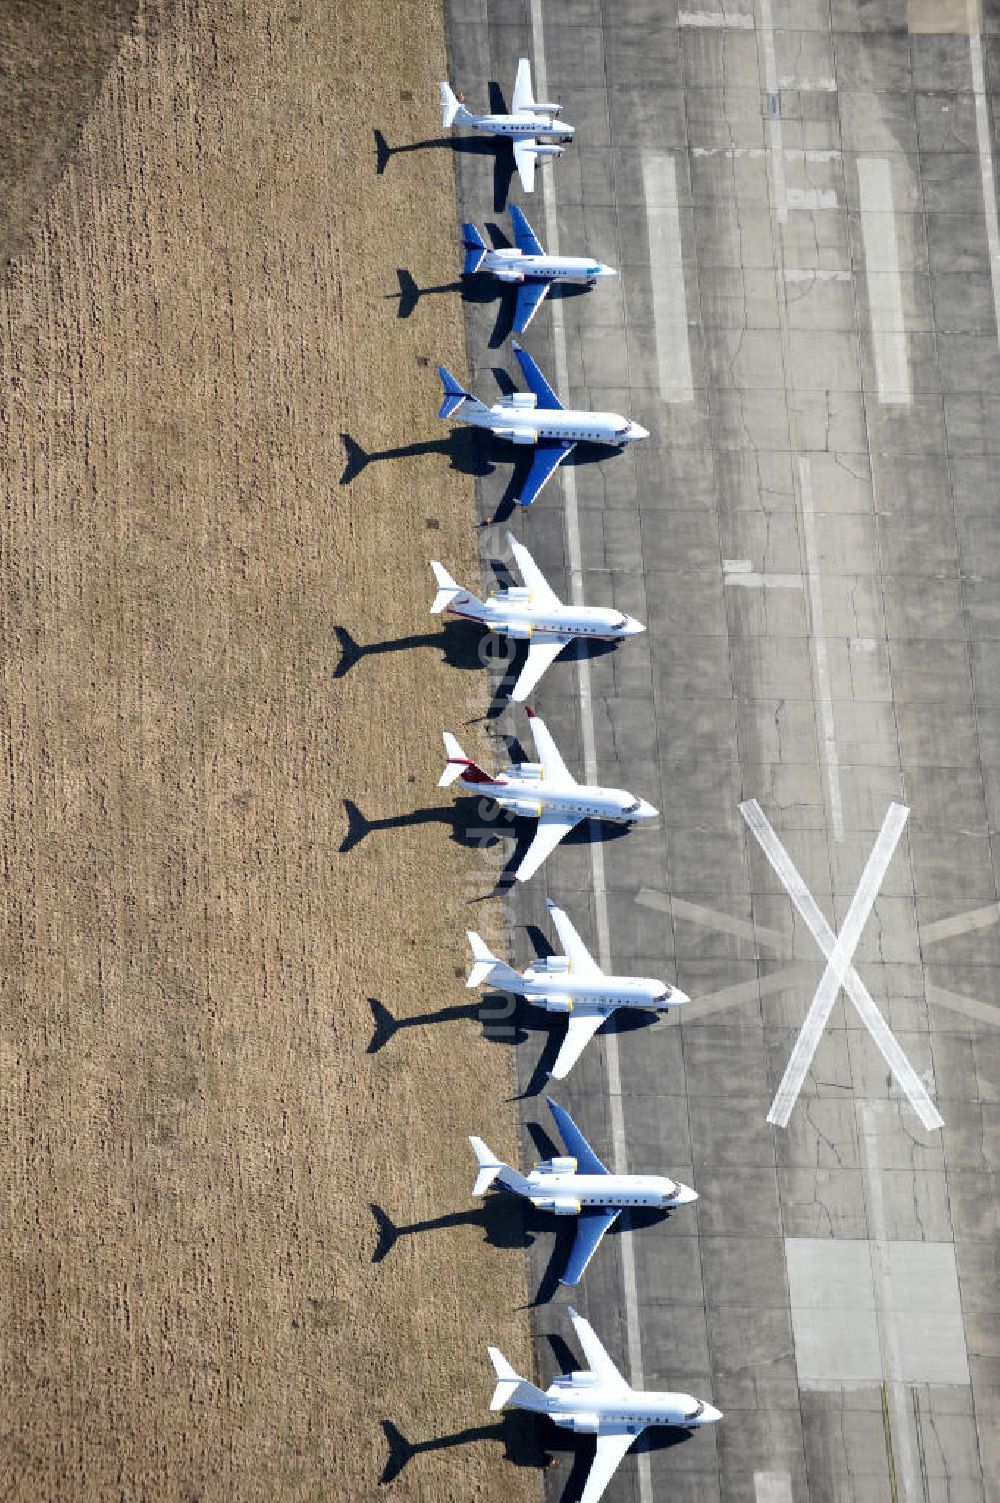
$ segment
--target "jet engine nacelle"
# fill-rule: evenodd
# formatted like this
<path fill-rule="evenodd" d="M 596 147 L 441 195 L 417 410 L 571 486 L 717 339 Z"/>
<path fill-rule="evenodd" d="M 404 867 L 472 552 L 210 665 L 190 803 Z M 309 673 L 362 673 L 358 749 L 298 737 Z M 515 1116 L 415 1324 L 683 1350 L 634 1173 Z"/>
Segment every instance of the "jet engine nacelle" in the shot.
<path fill-rule="evenodd" d="M 502 628 L 504 635 L 515 641 L 521 641 L 528 640 L 532 636 L 533 628 L 530 624 L 518 624 L 514 625 L 506 625 Z"/>
<path fill-rule="evenodd" d="M 525 280 L 525 276 L 523 272 L 511 267 L 506 267 L 502 268 L 495 268 L 494 275 L 497 279 L 507 283 L 521 283 Z"/>
<path fill-rule="evenodd" d="M 510 768 L 510 772 L 526 781 L 537 782 L 542 781 L 544 769 L 541 763 L 525 762 Z"/>
<path fill-rule="evenodd" d="M 547 996 L 536 1000 L 548 1011 L 554 1013 L 568 1014 L 572 1011 L 573 1003 L 571 998 L 563 996 Z"/>
<path fill-rule="evenodd" d="M 545 969 L 548 974 L 565 974 L 569 972 L 571 967 L 570 959 L 564 955 L 553 955 L 546 958 L 542 963 Z"/>
<path fill-rule="evenodd" d="M 502 591 L 502 599 L 504 603 L 521 602 L 529 602 L 531 597 L 529 588 L 521 586 L 513 586 Z"/>
<path fill-rule="evenodd" d="M 538 802 L 525 799 L 515 799 L 513 800 L 504 800 L 504 807 L 511 811 L 514 815 L 525 817 L 538 817 L 541 812 L 541 806 Z"/>
<path fill-rule="evenodd" d="M 535 429 L 520 428 L 504 426 L 499 426 L 494 429 L 495 435 L 517 445 L 534 445 L 537 441 L 537 433 Z"/>
<path fill-rule="evenodd" d="M 578 1198 L 554 1196 L 555 1197 L 540 1197 L 535 1199 L 535 1204 L 537 1208 L 559 1216 L 579 1216 L 581 1209 L 581 1204 Z"/>
<path fill-rule="evenodd" d="M 539 1164 L 537 1168 L 537 1173 L 566 1174 L 574 1174 L 577 1169 L 577 1161 L 574 1157 L 564 1156 L 559 1156 Z"/>
<path fill-rule="evenodd" d="M 570 1419 L 569 1428 L 579 1434 L 595 1435 L 599 1433 L 600 1425 L 600 1417 L 595 1413 L 575 1413 Z"/>
<path fill-rule="evenodd" d="M 515 392 L 510 395 L 509 400 L 509 405 L 516 409 L 534 409 L 537 405 L 537 395 L 533 392 Z"/>

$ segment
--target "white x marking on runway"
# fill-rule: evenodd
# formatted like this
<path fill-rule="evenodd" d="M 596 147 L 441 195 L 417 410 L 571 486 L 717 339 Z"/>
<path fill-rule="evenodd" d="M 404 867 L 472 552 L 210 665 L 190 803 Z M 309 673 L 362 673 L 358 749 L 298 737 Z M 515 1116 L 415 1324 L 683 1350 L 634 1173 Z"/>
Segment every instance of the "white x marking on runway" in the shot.
<path fill-rule="evenodd" d="M 767 1121 L 786 1127 L 841 987 L 845 989 L 925 1129 L 932 1130 L 943 1126 L 943 1120 L 928 1096 L 927 1090 L 892 1033 L 853 966 L 853 956 L 910 811 L 907 807 L 893 802 L 889 808 L 838 937 L 833 932 L 756 800 L 740 804 L 741 812 L 828 962 L 769 1112 Z"/>

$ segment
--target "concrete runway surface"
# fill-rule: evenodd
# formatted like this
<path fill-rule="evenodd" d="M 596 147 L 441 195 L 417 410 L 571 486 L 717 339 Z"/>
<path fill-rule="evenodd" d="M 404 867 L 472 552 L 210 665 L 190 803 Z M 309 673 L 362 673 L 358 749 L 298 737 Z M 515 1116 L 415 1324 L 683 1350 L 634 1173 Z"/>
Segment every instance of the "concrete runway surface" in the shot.
<path fill-rule="evenodd" d="M 1000 1497 L 1000 696 L 1000 273 L 992 80 L 1000 68 L 1000 8 L 932 0 L 707 0 L 704 10 L 642 0 L 449 0 L 450 81 L 481 109 L 492 79 L 509 95 L 518 56 L 533 58 L 537 98 L 561 100 L 577 142 L 540 170 L 534 196 L 511 189 L 547 249 L 591 254 L 620 268 L 620 278 L 579 296 L 549 297 L 523 340 L 565 401 L 624 412 L 653 433 L 619 457 L 582 456 L 562 468 L 531 509 L 482 532 L 485 558 L 503 558 L 511 524 L 562 596 L 617 606 L 647 623 L 647 635 L 587 661 L 558 661 L 534 696 L 571 769 L 652 800 L 662 819 L 618 838 L 564 844 L 511 903 L 510 960 L 530 960 L 552 895 L 605 965 L 678 982 L 693 1001 L 668 1021 L 602 1031 L 555 1095 L 615 1167 L 677 1175 L 702 1196 L 665 1222 L 609 1234 L 574 1298 L 635 1384 L 686 1389 L 722 1408 L 723 1422 L 686 1440 L 659 1432 L 625 1461 L 605 1496 L 612 1502 L 976 1503 Z M 530 1126 L 552 1127 L 538 1092 L 562 1030 L 560 1020 L 522 1008 L 515 1017 L 525 1163 L 539 1156 Z M 466 304 L 470 386 L 490 401 L 496 364 L 518 375 L 503 336 L 503 306 L 480 289 Z M 461 217 L 505 228 L 490 151 L 457 151 Z M 549 1499 L 576 1499 L 593 1446 L 543 1427 L 560 1464 L 545 1475 Z M 566 1356 L 565 1290 L 536 1307 L 539 1371 L 548 1382 Z M 479 486 L 482 517 L 502 513 L 516 451 L 497 446 Z M 541 1233 L 530 1250 L 534 1286 L 549 1295 L 555 1236 Z M 525 716 L 515 707 L 493 723 L 531 748 Z"/>

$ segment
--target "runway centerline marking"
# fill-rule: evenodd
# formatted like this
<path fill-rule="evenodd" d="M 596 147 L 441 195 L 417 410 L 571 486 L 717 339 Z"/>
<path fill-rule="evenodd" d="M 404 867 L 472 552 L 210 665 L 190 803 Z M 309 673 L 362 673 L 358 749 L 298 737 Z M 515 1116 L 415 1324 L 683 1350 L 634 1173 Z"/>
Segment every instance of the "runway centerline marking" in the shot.
<path fill-rule="evenodd" d="M 651 280 L 653 317 L 660 394 L 667 403 L 692 402 L 694 397 L 675 157 L 671 153 L 655 154 L 643 152 L 642 169 Z"/>
<path fill-rule="evenodd" d="M 824 619 L 810 462 L 803 454 L 798 457 L 798 490 L 803 522 L 803 533 L 806 556 L 810 627 L 810 644 L 813 656 L 822 727 L 822 745 L 828 785 L 832 828 L 835 840 L 841 841 L 844 835 L 839 756 L 835 733 L 835 724 Z"/>
<path fill-rule="evenodd" d="M 679 11 L 677 21 L 678 26 L 694 28 L 722 28 L 752 30 L 754 25 L 752 16 L 746 14 L 709 11 L 705 12 Z"/>
<path fill-rule="evenodd" d="M 886 405 L 911 405 L 912 396 L 902 298 L 896 223 L 893 200 L 891 166 L 885 157 L 859 157 L 857 164 L 867 292 L 879 400 Z"/>
<path fill-rule="evenodd" d="M 925 1086 L 892 1033 L 853 966 L 852 957 L 908 817 L 907 806 L 891 803 L 838 937 L 836 937 L 798 871 L 755 799 L 740 804 L 740 811 L 828 962 L 766 1120 L 785 1128 L 840 989 L 846 990 L 872 1038 L 924 1127 L 929 1131 L 943 1126 L 943 1120 L 931 1102 Z"/>
<path fill-rule="evenodd" d="M 631 1235 L 617 1239 L 621 1257 L 627 1345 L 633 1387 L 644 1387 L 641 1335 L 638 1306 L 635 1252 Z M 615 1173 L 627 1172 L 628 1162 L 617 1033 L 606 1034 L 609 1112 Z M 584 588 L 581 542 L 575 474 L 571 466 L 562 467 L 565 524 L 572 600 L 576 604 L 583 604 Z M 603 846 L 598 838 L 589 842 L 594 891 L 599 963 L 604 970 L 611 971 L 610 935 Z M 589 659 L 583 658 L 578 662 L 581 717 L 586 782 L 597 783 L 597 758 Z M 550 312 L 558 390 L 567 391 L 569 384 L 563 309 L 559 299 L 551 299 Z M 541 0 L 531 0 L 530 16 L 537 96 L 546 98 L 546 65 Z M 559 253 L 558 225 L 553 176 L 542 170 L 541 183 L 546 223 L 547 247 L 553 256 Z M 640 1503 L 654 1503 L 649 1452 L 636 1453 Z"/>
<path fill-rule="evenodd" d="M 766 573 L 754 571 L 750 560 L 723 559 L 724 584 L 742 587 L 762 589 L 769 588 L 802 589 L 803 583 L 801 575 L 797 574 Z"/>
<path fill-rule="evenodd" d="M 989 252 L 991 278 L 997 334 L 1000 338 L 1000 235 L 989 119 L 986 94 L 981 33 L 980 0 L 967 0 L 967 8 L 977 136 Z"/>
<path fill-rule="evenodd" d="M 785 183 L 785 173 L 779 87 L 776 63 L 773 20 L 771 0 L 758 0 L 760 9 L 764 75 L 768 109 L 767 124 L 771 169 L 776 213 L 779 224 L 787 224 L 788 212 Z"/>

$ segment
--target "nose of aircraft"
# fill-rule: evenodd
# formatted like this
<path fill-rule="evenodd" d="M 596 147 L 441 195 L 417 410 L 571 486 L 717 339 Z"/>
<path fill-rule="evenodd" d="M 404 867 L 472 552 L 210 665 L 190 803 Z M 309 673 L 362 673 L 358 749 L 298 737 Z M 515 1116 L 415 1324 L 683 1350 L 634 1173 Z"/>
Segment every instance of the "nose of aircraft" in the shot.
<path fill-rule="evenodd" d="M 659 810 L 646 800 L 639 799 L 639 807 L 635 812 L 633 817 L 636 819 L 647 819 L 657 817 Z"/>
<path fill-rule="evenodd" d="M 703 1411 L 700 1417 L 700 1423 L 704 1425 L 718 1422 L 723 1416 L 722 1412 L 710 1404 L 705 1403 Z"/>
<path fill-rule="evenodd" d="M 699 1197 L 697 1192 L 692 1188 L 683 1184 L 678 1183 L 676 1187 L 676 1193 L 669 1197 L 665 1203 L 670 1206 L 689 1204 L 697 1201 Z"/>
<path fill-rule="evenodd" d="M 629 426 L 629 440 L 635 440 L 644 439 L 649 437 L 649 430 L 645 429 L 642 425 L 632 420 Z"/>
<path fill-rule="evenodd" d="M 646 629 L 643 623 L 632 617 L 627 617 L 625 631 L 628 636 L 642 634 Z"/>
<path fill-rule="evenodd" d="M 599 276 L 604 277 L 613 277 L 618 275 L 617 270 L 611 266 L 605 263 L 600 263 L 600 269 Z"/>
<path fill-rule="evenodd" d="M 665 1000 L 669 1007 L 681 1006 L 690 1001 L 689 995 L 685 993 L 678 987 L 672 987 L 666 995 Z"/>

